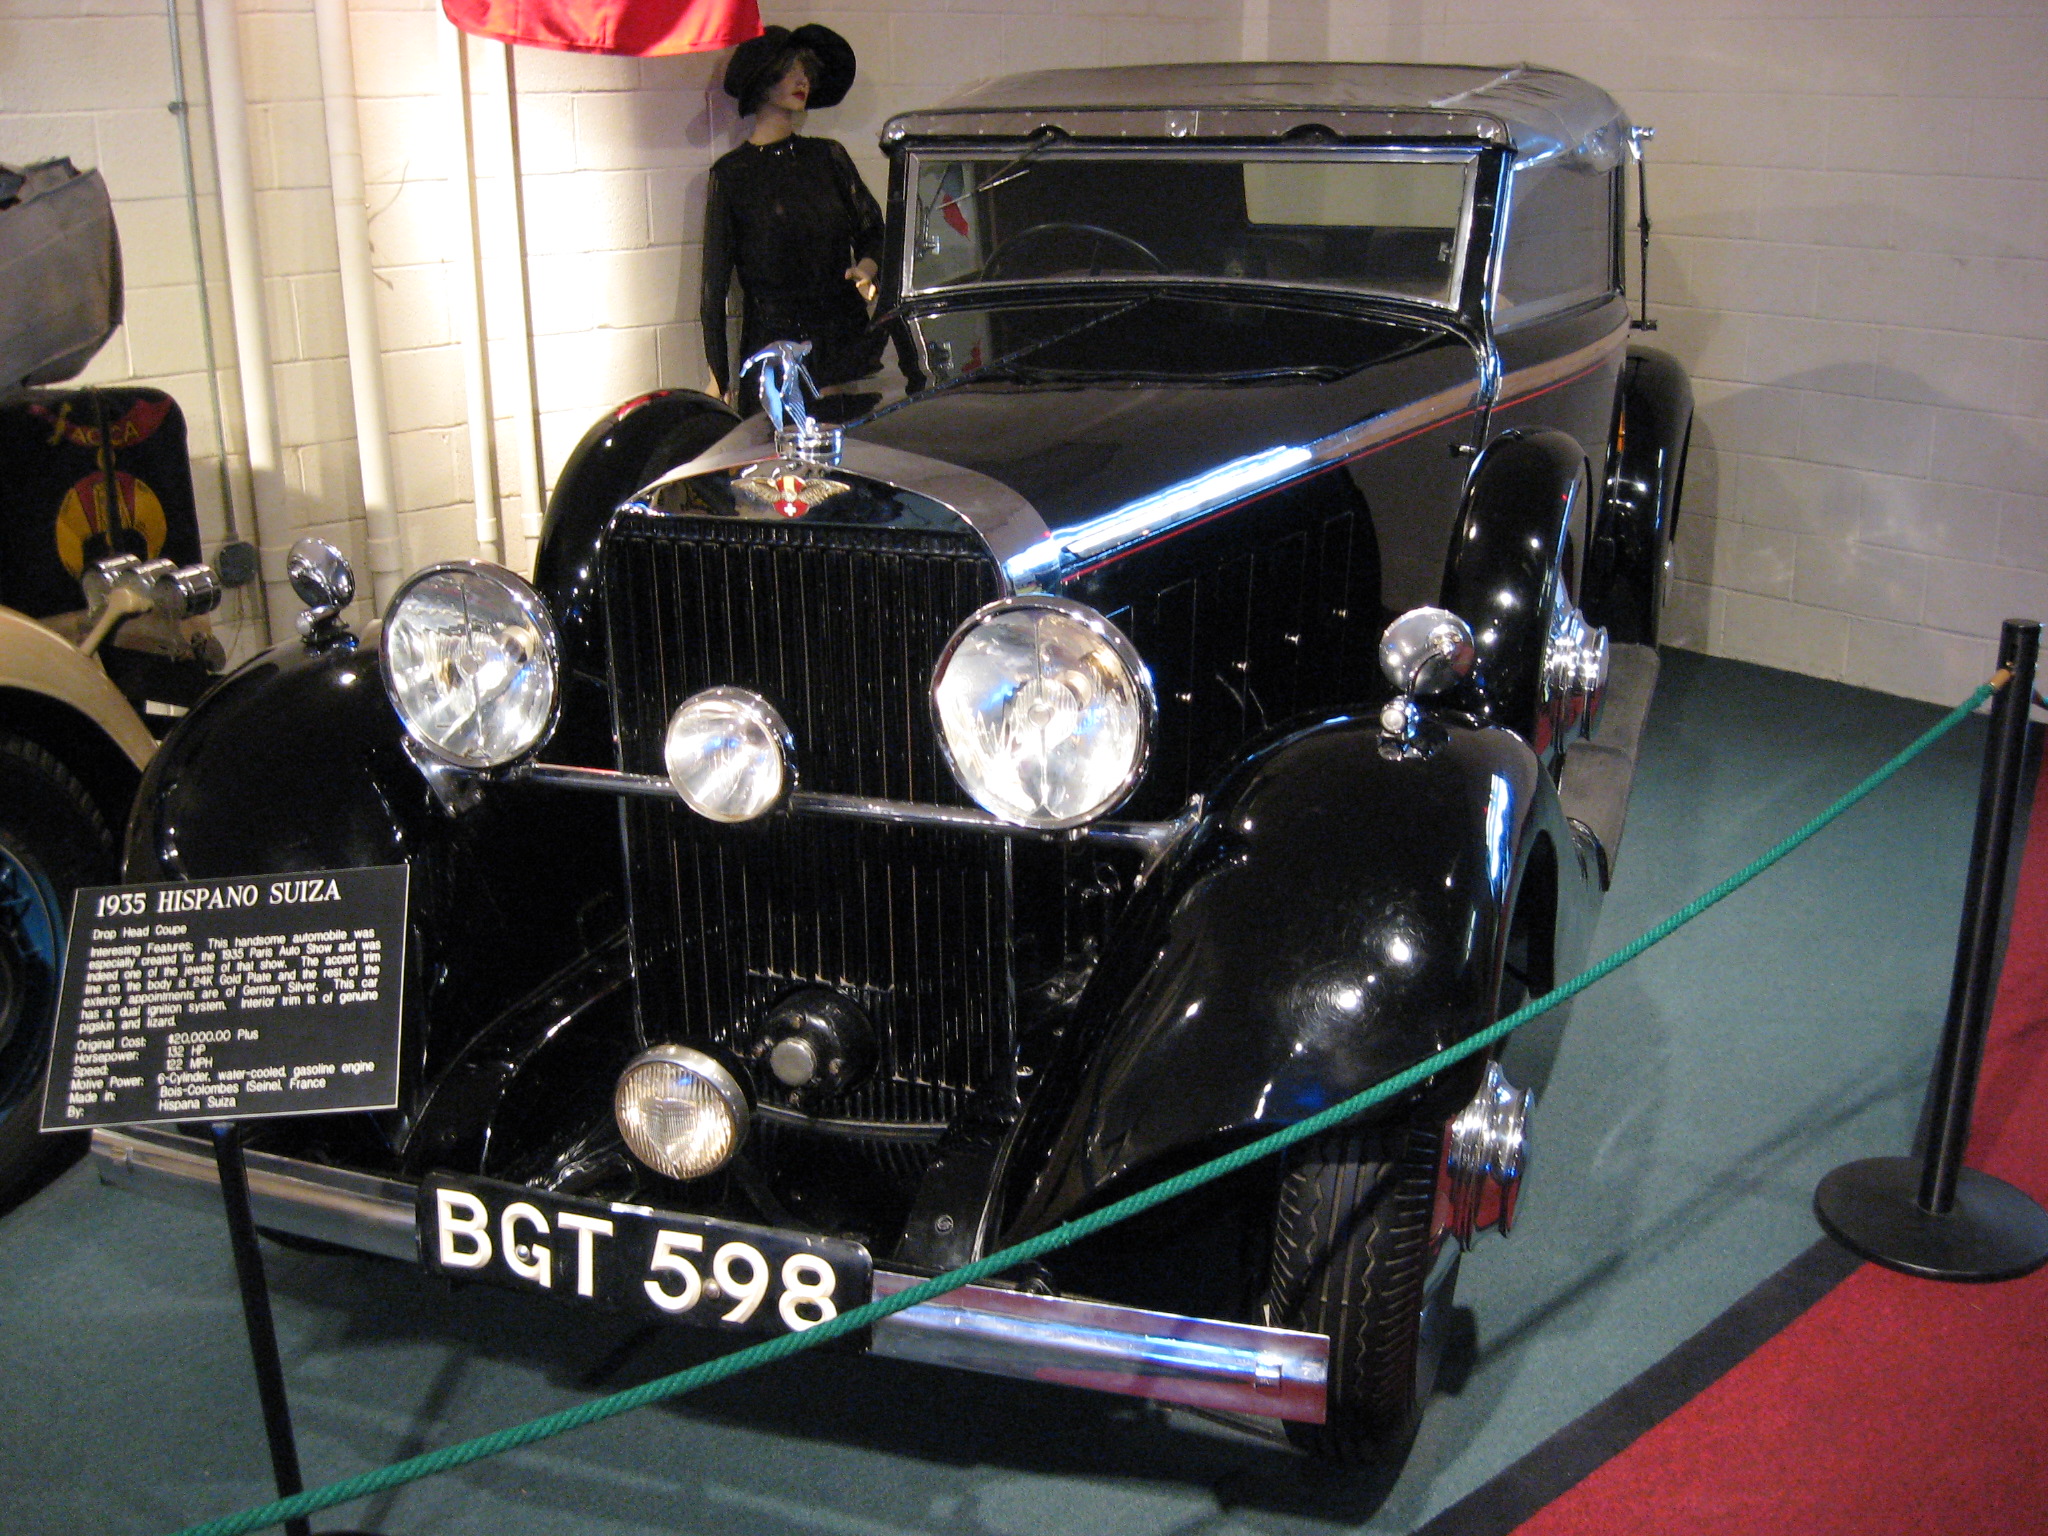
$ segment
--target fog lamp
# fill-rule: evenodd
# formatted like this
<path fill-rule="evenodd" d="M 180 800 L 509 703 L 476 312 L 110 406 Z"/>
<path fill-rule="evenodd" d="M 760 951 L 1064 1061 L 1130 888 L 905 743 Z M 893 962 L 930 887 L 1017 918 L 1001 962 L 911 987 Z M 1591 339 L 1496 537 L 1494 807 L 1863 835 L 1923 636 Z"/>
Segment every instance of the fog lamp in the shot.
<path fill-rule="evenodd" d="M 715 687 L 696 694 L 679 707 L 668 726 L 663 750 L 669 781 L 690 808 L 706 818 L 723 823 L 747 822 L 769 811 L 781 801 L 787 786 L 790 732 L 778 713 L 765 699 L 743 688 Z"/>
<path fill-rule="evenodd" d="M 716 1171 L 735 1154 L 744 1137 L 748 1119 L 748 1105 L 739 1084 L 714 1058 L 687 1046 L 666 1043 L 637 1056 L 621 1074 L 614 1092 L 614 1117 L 628 1150 L 646 1166 L 673 1179 L 693 1179 Z"/>

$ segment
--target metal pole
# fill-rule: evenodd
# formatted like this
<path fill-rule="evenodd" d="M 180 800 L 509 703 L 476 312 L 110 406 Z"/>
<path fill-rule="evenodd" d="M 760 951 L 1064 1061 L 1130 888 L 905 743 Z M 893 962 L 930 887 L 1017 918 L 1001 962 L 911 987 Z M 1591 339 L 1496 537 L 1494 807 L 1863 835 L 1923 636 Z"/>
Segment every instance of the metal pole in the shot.
<path fill-rule="evenodd" d="M 264 272 L 259 237 L 236 0 L 199 0 L 230 297 L 236 338 L 240 388 L 263 597 L 256 607 L 262 644 L 291 635 L 299 604 L 286 581 L 285 561 L 292 534 L 292 513 L 287 504 L 273 362 L 263 284 Z"/>
<path fill-rule="evenodd" d="M 1935 1215 L 1951 1212 L 1971 1124 L 1974 1098 L 1996 982 L 1994 974 L 2012 832 L 2021 793 L 2026 739 L 2041 632 L 2040 623 L 2008 619 L 2003 626 L 1998 665 L 2010 678 L 1994 700 L 1986 746 L 1983 778 L 1949 1004 L 1932 1093 L 1933 1111 L 1918 1202 L 1921 1209 Z"/>
<path fill-rule="evenodd" d="M 304 1491 L 264 1273 L 252 1212 L 238 1126 L 231 1122 L 213 1123 L 211 1130 L 254 1369 L 278 1496 L 288 1497 Z M 288 1536 L 311 1536 L 309 1522 L 302 1517 L 284 1522 Z"/>
<path fill-rule="evenodd" d="M 2001 684 L 1992 713 L 1949 1005 L 1931 1091 L 1932 1113 L 1924 1157 L 1874 1157 L 1842 1165 L 1824 1177 L 1814 1192 L 1814 1211 L 1822 1228 L 1851 1251 L 1887 1267 L 1927 1278 L 1960 1281 L 2015 1279 L 2048 1264 L 2048 1213 L 2022 1189 L 1963 1164 L 1995 985 L 2009 851 L 2022 787 L 2024 752 L 2041 629 L 2036 621 L 2007 620 L 2003 628 L 1996 681 Z"/>

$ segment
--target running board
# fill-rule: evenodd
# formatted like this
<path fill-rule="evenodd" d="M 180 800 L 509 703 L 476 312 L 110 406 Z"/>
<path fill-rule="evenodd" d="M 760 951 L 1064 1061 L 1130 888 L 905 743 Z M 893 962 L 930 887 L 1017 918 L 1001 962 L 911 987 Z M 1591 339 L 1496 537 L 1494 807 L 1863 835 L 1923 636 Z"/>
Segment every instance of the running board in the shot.
<path fill-rule="evenodd" d="M 1100 1302 L 971 1284 L 885 1318 L 870 1329 L 870 1353 L 988 1374 L 1071 1385 L 1220 1412 L 1315 1423 L 1325 1421 L 1328 1340 L 1321 1335 L 1174 1315 Z M 257 1226 L 415 1264 L 418 1258 L 414 1187 L 405 1183 L 252 1150 L 244 1154 Z M 208 1145 L 168 1131 L 144 1127 L 94 1131 L 92 1155 L 103 1183 L 201 1208 L 218 1207 L 218 1170 Z M 875 1270 L 873 1295 L 880 1300 L 917 1284 L 920 1277 Z"/>

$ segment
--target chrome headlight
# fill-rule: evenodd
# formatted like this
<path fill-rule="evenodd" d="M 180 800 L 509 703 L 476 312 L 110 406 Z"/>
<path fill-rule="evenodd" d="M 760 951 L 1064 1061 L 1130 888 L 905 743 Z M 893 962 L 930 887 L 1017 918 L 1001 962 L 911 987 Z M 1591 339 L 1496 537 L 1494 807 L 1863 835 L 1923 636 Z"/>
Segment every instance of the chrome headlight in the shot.
<path fill-rule="evenodd" d="M 792 738 L 779 713 L 763 698 L 745 689 L 721 686 L 704 690 L 684 702 L 671 719 L 665 734 L 664 757 L 669 781 L 691 809 L 713 821 L 735 823 L 751 820 L 774 808 L 781 801 L 788 781 L 787 762 Z"/>
<path fill-rule="evenodd" d="M 747 1128 L 749 1108 L 737 1081 L 712 1057 L 684 1045 L 666 1044 L 649 1050 L 629 1063 L 618 1080 L 614 1095 L 614 1117 L 627 1148 L 643 1165 L 677 1180 L 701 1177 L 723 1166 L 739 1148 Z"/>
<path fill-rule="evenodd" d="M 558 643 L 552 619 L 538 594 L 523 579 L 497 566 L 463 561 L 431 567 L 409 579 L 393 599 L 384 622 L 381 657 L 384 681 L 402 725 L 411 738 L 434 755 L 464 768 L 496 768 L 531 753 L 547 738 L 555 721 L 559 697 Z"/>
<path fill-rule="evenodd" d="M 1006 822 L 1042 829 L 1070 828 L 1102 816 L 1128 796 L 1143 772 L 1149 749 L 1155 708 L 1150 675 L 1126 638 L 1096 612 L 1063 598 L 1035 596 L 995 601 L 975 613 L 956 631 L 935 669 L 932 693 L 942 744 L 955 777 L 977 804 Z"/>

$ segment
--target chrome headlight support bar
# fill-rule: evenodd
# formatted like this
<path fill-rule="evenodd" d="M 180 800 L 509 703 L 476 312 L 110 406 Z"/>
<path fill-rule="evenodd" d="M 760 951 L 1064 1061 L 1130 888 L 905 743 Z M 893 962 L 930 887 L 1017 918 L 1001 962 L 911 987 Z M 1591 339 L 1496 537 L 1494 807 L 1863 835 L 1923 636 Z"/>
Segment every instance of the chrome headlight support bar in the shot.
<path fill-rule="evenodd" d="M 1087 840 L 1145 850 L 1148 869 L 1193 828 L 1201 812 L 1200 797 L 1192 797 L 1182 814 L 1169 822 L 1102 821 L 1070 829 L 1048 831 L 1021 826 L 976 809 L 792 789 L 783 803 L 787 814 L 824 816 L 896 825 L 931 827 L 1051 841 Z M 682 798 L 667 777 L 611 770 L 536 762 L 512 768 L 503 775 L 505 781 L 576 790 L 678 801 Z"/>

